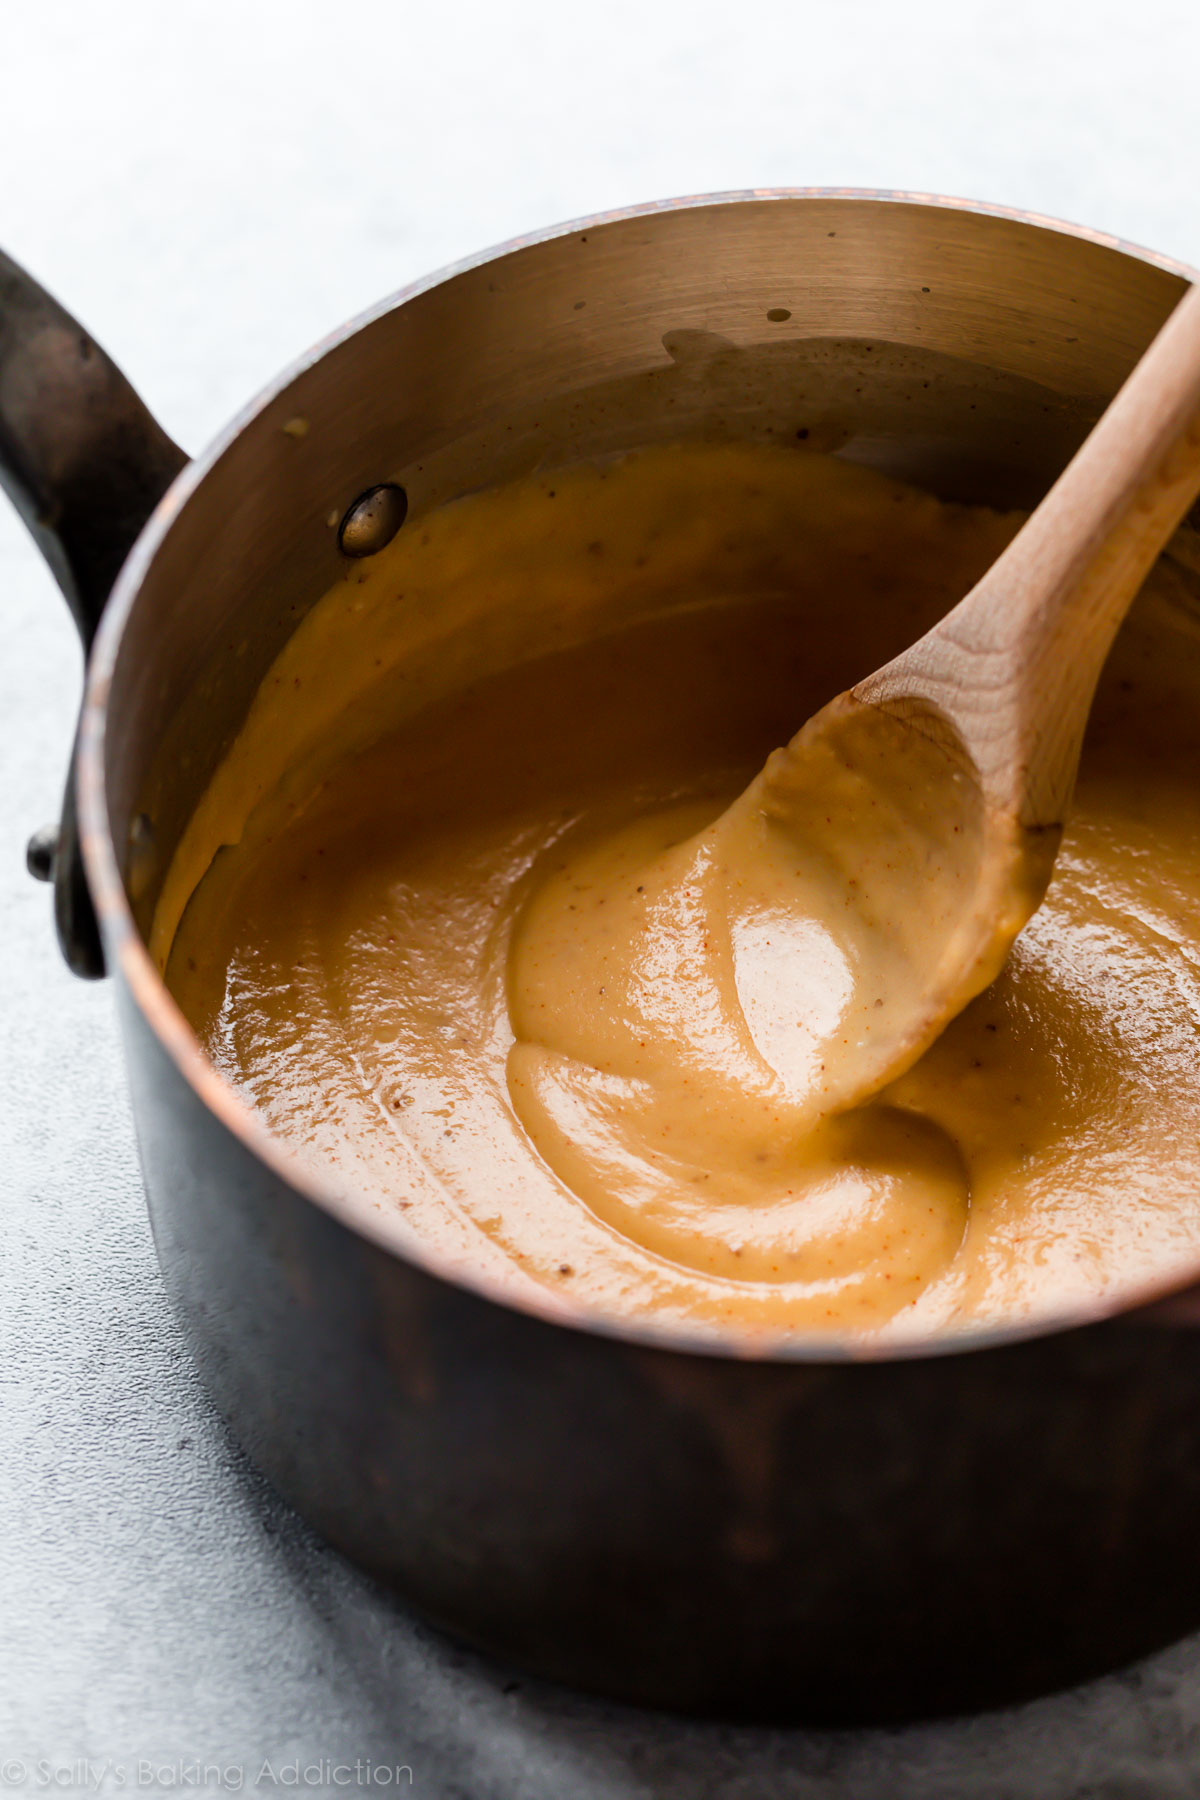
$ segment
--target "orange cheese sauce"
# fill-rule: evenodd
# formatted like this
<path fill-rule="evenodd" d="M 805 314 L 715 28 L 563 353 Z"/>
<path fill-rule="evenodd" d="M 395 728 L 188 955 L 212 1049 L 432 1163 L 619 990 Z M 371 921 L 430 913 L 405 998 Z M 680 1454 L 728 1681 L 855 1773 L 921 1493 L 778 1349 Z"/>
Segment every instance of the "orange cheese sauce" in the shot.
<path fill-rule="evenodd" d="M 1040 1315 L 1165 1273 L 1200 1248 L 1200 633 L 1190 577 L 1165 557 L 1133 609 L 1101 682 L 1069 828 L 1051 889 L 999 978 L 901 1079 L 857 1109 L 813 1110 L 813 1020 L 835 1015 L 848 972 L 795 913 L 739 913 L 735 896 L 764 875 L 752 830 L 723 842 L 718 880 L 694 848 L 771 752 L 826 700 L 910 643 L 968 590 L 1019 525 L 1019 517 L 947 504 L 856 467 L 806 452 L 697 444 L 531 478 L 410 521 L 386 552 L 350 569 L 286 645 L 183 837 L 156 910 L 151 950 L 212 1060 L 262 1114 L 299 1164 L 369 1195 L 397 1234 L 522 1286 L 552 1287 L 602 1311 L 746 1331 L 885 1335 Z"/>

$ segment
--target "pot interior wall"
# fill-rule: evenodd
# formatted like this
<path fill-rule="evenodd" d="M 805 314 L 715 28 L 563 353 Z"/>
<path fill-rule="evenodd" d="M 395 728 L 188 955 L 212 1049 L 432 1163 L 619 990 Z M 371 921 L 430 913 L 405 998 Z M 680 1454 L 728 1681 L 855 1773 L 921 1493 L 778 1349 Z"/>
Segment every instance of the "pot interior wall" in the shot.
<path fill-rule="evenodd" d="M 304 367 L 211 460 L 172 522 L 132 603 L 113 676 L 105 770 L 113 841 L 126 846 L 136 812 L 150 819 L 152 855 L 140 853 L 136 910 L 144 930 L 177 837 L 275 653 L 302 615 L 343 570 L 335 527 L 359 491 L 386 478 L 407 488 L 410 531 L 429 507 L 528 471 L 678 438 L 748 439 L 826 449 L 913 480 L 944 497 L 1031 506 L 1060 469 L 1184 290 L 1182 276 L 1112 247 L 1027 222 L 930 204 L 831 195 L 760 197 L 660 209 L 567 231 L 474 266 L 385 307 Z"/>

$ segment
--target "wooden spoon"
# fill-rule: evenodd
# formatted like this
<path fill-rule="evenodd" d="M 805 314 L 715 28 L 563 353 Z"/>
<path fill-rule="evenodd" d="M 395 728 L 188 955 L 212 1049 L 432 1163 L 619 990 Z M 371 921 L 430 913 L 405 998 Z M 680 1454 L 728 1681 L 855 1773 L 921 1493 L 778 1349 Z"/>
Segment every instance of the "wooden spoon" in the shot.
<path fill-rule="evenodd" d="M 956 1013 L 997 975 L 1014 939 L 1045 896 L 1069 807 L 1088 713 L 1104 658 L 1139 586 L 1200 489 L 1200 292 L 1190 289 L 1080 450 L 1010 546 L 968 596 L 909 650 L 825 707 L 766 766 L 737 807 L 755 811 L 778 868 L 803 884 L 802 904 L 846 946 L 854 972 L 853 995 L 821 1057 L 823 1111 L 863 1100 L 909 1067 Z"/>

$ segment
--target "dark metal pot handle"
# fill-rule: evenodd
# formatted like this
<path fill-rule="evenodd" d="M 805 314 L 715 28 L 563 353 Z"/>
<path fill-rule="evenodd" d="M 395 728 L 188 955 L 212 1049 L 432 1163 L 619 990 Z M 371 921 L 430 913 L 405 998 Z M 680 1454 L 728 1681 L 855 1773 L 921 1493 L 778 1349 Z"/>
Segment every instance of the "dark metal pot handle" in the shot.
<path fill-rule="evenodd" d="M 0 251 L 0 481 L 28 527 L 66 597 L 87 655 L 114 580 L 153 508 L 188 458 L 158 425 L 119 370 L 85 330 L 26 272 Z M 73 752 L 58 832 L 30 842 L 30 869 L 54 879 L 56 924 L 62 952 L 74 973 L 95 978 L 105 973 L 99 932 L 80 857 L 75 806 Z"/>

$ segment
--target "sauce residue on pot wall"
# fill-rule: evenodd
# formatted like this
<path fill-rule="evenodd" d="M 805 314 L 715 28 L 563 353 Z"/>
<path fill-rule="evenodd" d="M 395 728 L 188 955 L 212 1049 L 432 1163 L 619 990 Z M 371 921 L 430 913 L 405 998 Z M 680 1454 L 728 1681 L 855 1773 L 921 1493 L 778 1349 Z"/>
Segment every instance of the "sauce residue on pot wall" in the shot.
<path fill-rule="evenodd" d="M 1200 639 L 1186 579 L 1164 560 L 1138 601 L 1106 669 L 1086 746 L 1075 809 L 1049 896 L 999 977 L 908 1072 L 861 1108 L 814 1106 L 816 1021 L 836 1014 L 849 975 L 835 943 L 806 939 L 804 913 L 731 907 L 729 883 L 755 875 L 749 838 L 704 861 L 709 829 L 770 752 L 827 699 L 911 642 L 971 586 L 1019 525 L 1018 516 L 945 504 L 865 470 L 800 450 L 691 445 L 531 478 L 412 520 L 386 552 L 347 573 L 283 650 L 181 842 L 156 913 L 151 947 L 208 1053 L 307 1167 L 371 1195 L 405 1240 L 614 1312 L 743 1329 L 898 1333 L 1043 1314 L 1163 1274 L 1200 1243 Z"/>

